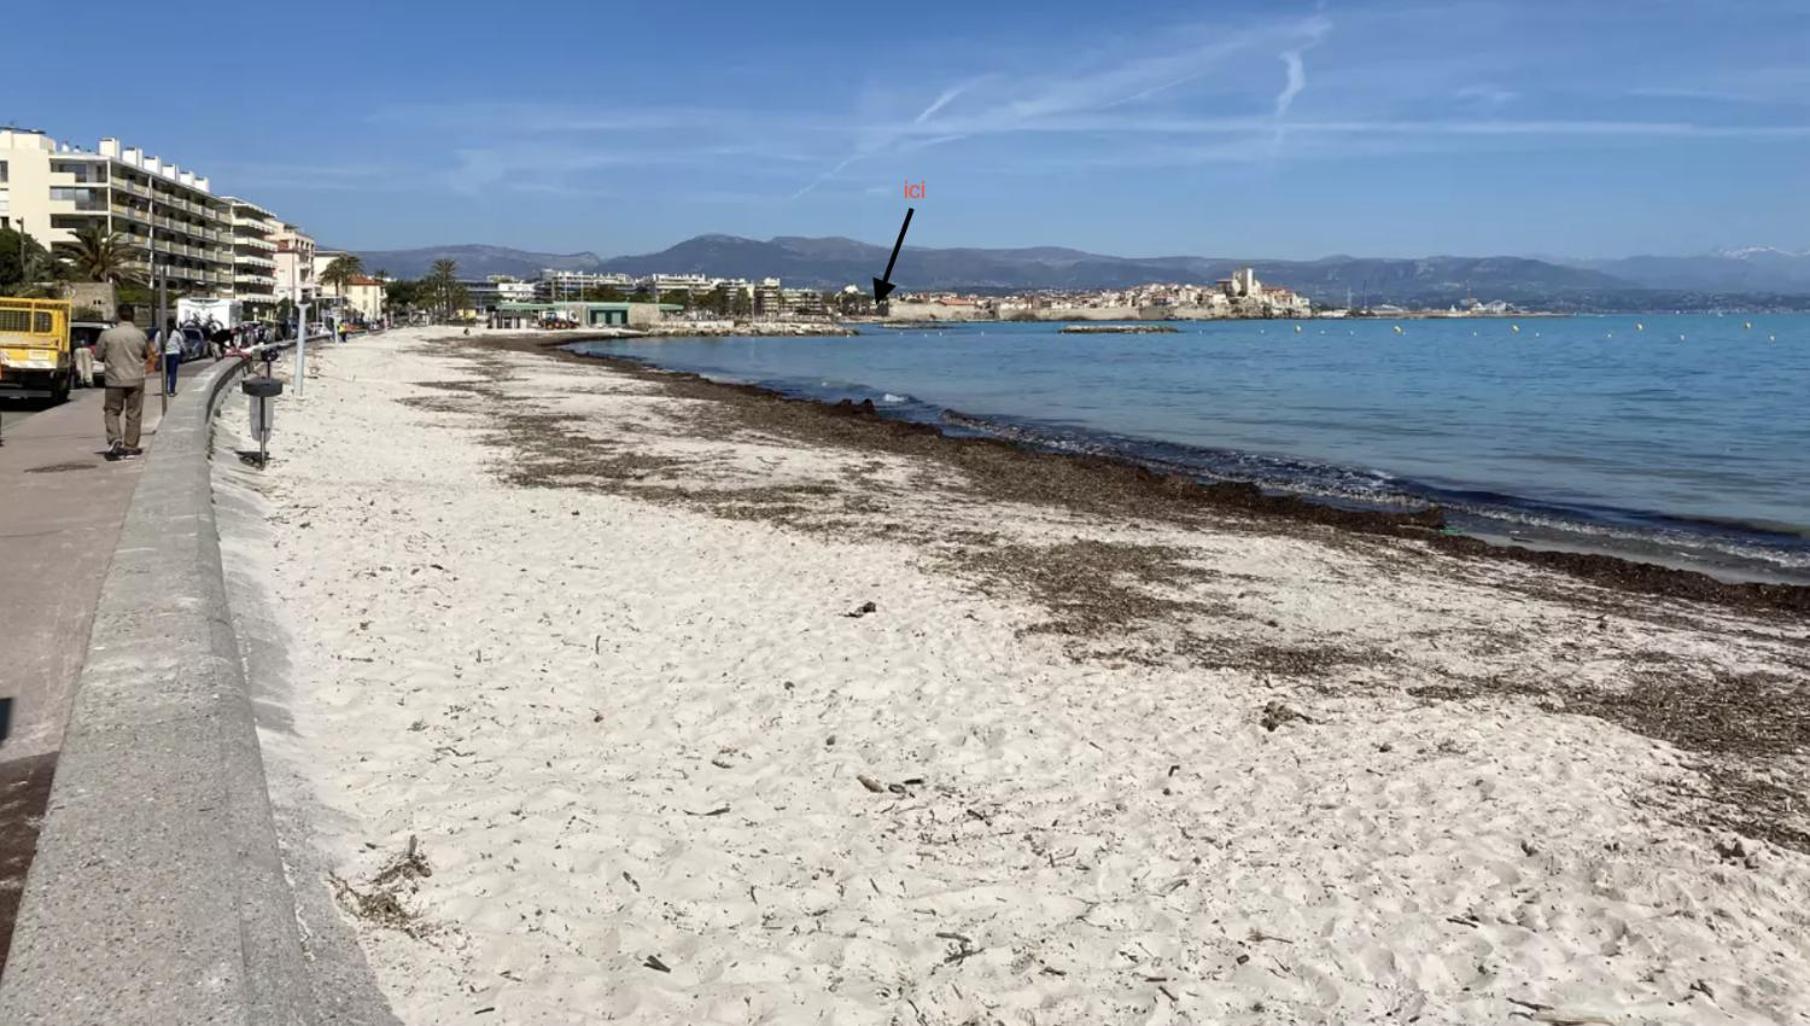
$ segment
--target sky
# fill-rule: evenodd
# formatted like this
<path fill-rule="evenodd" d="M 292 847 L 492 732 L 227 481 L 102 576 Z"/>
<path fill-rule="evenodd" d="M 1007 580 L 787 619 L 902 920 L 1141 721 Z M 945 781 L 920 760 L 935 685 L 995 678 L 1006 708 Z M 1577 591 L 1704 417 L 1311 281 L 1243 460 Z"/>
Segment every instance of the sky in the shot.
<path fill-rule="evenodd" d="M 330 246 L 372 250 L 470 242 L 607 256 L 654 251 L 696 234 L 846 236 L 889 246 L 907 204 L 916 207 L 910 242 L 927 246 L 1069 246 L 1107 254 L 1245 257 L 1696 254 L 1734 245 L 1810 249 L 1810 1 L 1523 0 L 1116 3 L 896 0 L 857 4 L 540 2 L 530 5 L 323 0 L 308 5 L 90 0 L 77 4 L 25 3 L 7 14 L 10 44 L 0 77 L 0 120 L 90 148 L 107 135 L 212 177 L 215 188 L 260 202 Z M 923 183 L 923 199 L 905 199 L 905 183 Z"/>

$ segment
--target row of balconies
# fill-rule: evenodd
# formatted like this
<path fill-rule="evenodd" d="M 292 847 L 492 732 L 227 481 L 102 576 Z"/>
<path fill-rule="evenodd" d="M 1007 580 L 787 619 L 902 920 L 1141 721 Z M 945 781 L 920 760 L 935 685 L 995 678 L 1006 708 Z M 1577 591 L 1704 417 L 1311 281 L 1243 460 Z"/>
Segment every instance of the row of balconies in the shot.
<path fill-rule="evenodd" d="M 114 189 L 128 193 L 141 199 L 145 199 L 170 208 L 208 217 L 221 218 L 223 213 L 220 207 L 209 203 L 193 201 L 161 189 L 155 189 L 143 184 L 116 177 L 111 184 Z"/>
<path fill-rule="evenodd" d="M 189 282 L 206 285 L 231 285 L 234 281 L 233 275 L 200 269 L 165 265 L 160 268 L 167 278 L 173 281 Z M 149 267 L 141 262 L 132 266 L 136 274 L 146 280 L 150 280 L 151 274 Z"/>
<path fill-rule="evenodd" d="M 235 264 L 271 269 L 275 269 L 275 261 L 254 253 L 235 252 L 232 259 Z"/>
<path fill-rule="evenodd" d="M 191 223 L 156 215 L 146 208 L 132 206 L 114 201 L 110 208 L 112 213 L 116 216 L 136 221 L 140 223 L 182 233 L 195 238 L 218 242 L 225 241 L 228 237 L 225 233 Z"/>

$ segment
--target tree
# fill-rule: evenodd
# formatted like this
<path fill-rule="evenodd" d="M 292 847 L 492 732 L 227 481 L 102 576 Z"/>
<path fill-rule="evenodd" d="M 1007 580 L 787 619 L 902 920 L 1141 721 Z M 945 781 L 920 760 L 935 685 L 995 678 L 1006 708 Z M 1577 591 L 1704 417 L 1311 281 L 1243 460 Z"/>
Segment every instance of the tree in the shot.
<path fill-rule="evenodd" d="M 27 233 L 18 230 L 0 229 L 0 294 L 32 295 L 45 291 L 42 286 L 63 276 L 63 268 L 50 252 Z"/>
<path fill-rule="evenodd" d="M 333 286 L 336 296 L 345 297 L 349 287 L 354 280 L 363 276 L 362 260 L 354 254 L 343 254 L 334 258 L 322 272 L 319 279 L 323 286 Z"/>
<path fill-rule="evenodd" d="M 386 305 L 399 310 L 412 309 L 422 304 L 424 291 L 422 283 L 409 280 L 390 280 L 385 283 Z"/>
<path fill-rule="evenodd" d="M 99 222 L 92 222 L 77 231 L 75 241 L 68 250 L 67 262 L 72 272 L 81 280 L 95 282 L 111 282 L 117 284 L 136 281 L 138 276 L 131 270 L 140 253 L 137 247 L 127 242 L 121 234 L 103 229 Z"/>
<path fill-rule="evenodd" d="M 450 319 L 452 311 L 459 308 L 463 295 L 468 298 L 468 294 L 458 280 L 456 260 L 442 259 L 434 262 L 429 273 L 421 282 L 429 304 L 435 309 L 442 321 Z"/>

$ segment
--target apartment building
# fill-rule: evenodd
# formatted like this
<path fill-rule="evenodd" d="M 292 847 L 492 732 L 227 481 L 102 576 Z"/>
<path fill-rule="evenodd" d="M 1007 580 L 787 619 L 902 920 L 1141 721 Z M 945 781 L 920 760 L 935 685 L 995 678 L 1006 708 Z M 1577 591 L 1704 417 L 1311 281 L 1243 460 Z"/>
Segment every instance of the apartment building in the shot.
<path fill-rule="evenodd" d="M 148 281 L 152 263 L 166 275 L 172 289 L 190 294 L 230 296 L 235 284 L 231 213 L 225 201 L 212 194 L 210 180 L 113 138 L 102 139 L 94 152 L 58 142 L 40 131 L 0 127 L 0 225 L 22 229 L 49 247 L 67 249 L 85 226 L 98 225 L 103 232 L 119 233 L 135 255 L 133 274 Z"/>
<path fill-rule="evenodd" d="M 316 243 L 314 239 L 292 224 L 282 224 L 269 236 L 274 245 L 274 274 L 273 290 L 277 302 L 287 299 L 294 304 L 312 304 L 318 301 L 319 284 L 315 274 Z"/>
<path fill-rule="evenodd" d="M 242 302 L 248 315 L 255 315 L 259 308 L 269 308 L 276 303 L 276 243 L 273 237 L 285 227 L 271 212 L 252 202 L 235 197 L 227 197 L 224 201 L 228 208 L 231 228 L 233 271 L 232 297 Z"/>
<path fill-rule="evenodd" d="M 579 298 L 588 290 L 612 288 L 632 293 L 638 281 L 627 274 L 564 270 L 548 268 L 542 270 L 536 289 L 536 298 L 545 301 L 555 301 L 567 298 Z"/>

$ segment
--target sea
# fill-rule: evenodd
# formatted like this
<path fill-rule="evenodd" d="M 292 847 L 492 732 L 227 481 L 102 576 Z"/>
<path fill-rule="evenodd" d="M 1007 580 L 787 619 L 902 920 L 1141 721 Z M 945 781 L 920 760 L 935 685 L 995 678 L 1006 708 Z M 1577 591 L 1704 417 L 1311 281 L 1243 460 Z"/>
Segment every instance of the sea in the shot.
<path fill-rule="evenodd" d="M 1706 572 L 1724 579 L 1810 583 L 1810 316 L 1756 314 L 1427 319 L 1250 320 L 1176 323 L 1174 334 L 1061 334 L 1059 324 L 993 323 L 896 328 L 862 325 L 859 337 L 670 339 L 579 342 L 571 348 L 825 401 L 870 400 L 887 416 L 936 423 L 949 432 L 999 436 L 1047 450 L 1111 455 L 1208 480 L 1242 481 L 1336 505 L 1391 509 L 1442 506 L 1452 529 L 1503 544 L 1612 553 Z"/>

